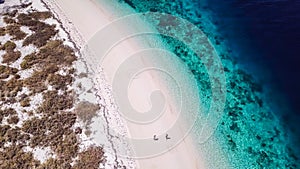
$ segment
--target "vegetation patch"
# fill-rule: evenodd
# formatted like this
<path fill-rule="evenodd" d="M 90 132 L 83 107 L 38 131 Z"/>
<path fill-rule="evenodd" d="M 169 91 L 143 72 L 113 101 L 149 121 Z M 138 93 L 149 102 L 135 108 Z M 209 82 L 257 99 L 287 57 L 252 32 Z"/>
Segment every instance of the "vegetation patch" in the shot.
<path fill-rule="evenodd" d="M 21 40 L 23 39 L 28 35 L 20 29 L 20 25 L 16 24 L 11 24 L 7 26 L 6 27 L 6 33 L 13 37 L 13 40 Z"/>
<path fill-rule="evenodd" d="M 33 20 L 31 16 L 27 14 L 23 13 L 21 13 L 17 16 L 17 20 L 18 24 L 26 26 L 34 26 L 38 24 L 39 22 L 40 21 Z"/>
<path fill-rule="evenodd" d="M 3 65 L 0 65 L 0 79 L 5 79 L 9 77 L 11 75 L 16 75 L 16 74 L 18 71 L 18 69 Z"/>
<path fill-rule="evenodd" d="M 44 20 L 52 17 L 53 16 L 51 12 L 47 11 L 41 11 L 43 12 L 39 11 L 35 11 L 33 12 L 28 14 L 30 17 L 36 20 Z"/>
<path fill-rule="evenodd" d="M 23 59 L 22 63 L 20 65 L 22 69 L 26 69 L 31 68 L 32 65 L 35 64 L 36 60 L 35 60 L 36 58 L 35 53 L 31 53 L 33 54 L 26 55 Z"/>
<path fill-rule="evenodd" d="M 65 109 L 69 109 L 73 107 L 73 96 L 68 94 L 69 93 L 65 93 L 61 95 L 58 95 L 58 91 L 47 91 L 47 92 L 43 94 L 44 101 L 43 103 L 38 109 L 39 112 L 52 115 L 56 114 L 59 111 L 61 111 Z"/>
<path fill-rule="evenodd" d="M 23 99 L 20 103 L 21 106 L 24 107 L 29 107 L 30 105 L 30 98 L 26 97 L 28 98 Z"/>
<path fill-rule="evenodd" d="M 7 24 L 12 24 L 16 23 L 16 21 L 10 17 L 5 16 L 3 19 L 3 21 Z"/>
<path fill-rule="evenodd" d="M 74 169 L 83 169 L 87 168 L 92 169 L 98 169 L 100 164 L 103 163 L 101 164 L 105 163 L 104 152 L 102 147 L 99 147 L 94 146 L 90 147 L 86 150 L 80 153 L 79 154 L 79 158 L 76 162 L 74 166 Z"/>
<path fill-rule="evenodd" d="M 7 41 L 4 45 L 2 45 L 0 49 L 3 50 L 8 51 L 6 52 L 12 51 L 16 48 L 16 44 L 15 43 L 11 41 Z"/>
<path fill-rule="evenodd" d="M 6 121 L 10 124 L 17 124 L 19 121 L 19 117 L 16 115 L 12 116 Z"/>
<path fill-rule="evenodd" d="M 1 27 L 0 28 L 0 36 L 4 36 L 6 33 L 5 28 Z"/>
<path fill-rule="evenodd" d="M 70 75 L 63 76 L 58 74 L 50 74 L 47 79 L 48 83 L 52 86 L 57 90 L 62 89 L 60 90 L 65 90 L 67 89 L 67 85 L 71 84 L 73 81 L 73 77 Z"/>
<path fill-rule="evenodd" d="M 23 62 L 21 63 L 21 67 L 22 69 L 26 69 L 30 68 L 34 65 L 41 68 L 46 67 L 50 65 L 56 65 L 57 67 L 62 66 L 70 66 L 76 59 L 73 49 L 67 46 L 63 45 L 63 42 L 60 40 L 52 40 L 54 41 L 49 41 L 45 46 L 41 47 L 39 52 L 37 53 L 33 53 L 26 56 L 24 58 Z M 70 72 L 71 75 L 75 72 Z M 50 69 L 46 70 L 49 71 L 49 70 Z"/>
<path fill-rule="evenodd" d="M 36 32 L 26 38 L 23 43 L 23 46 L 29 46 L 27 45 L 32 44 L 38 47 L 41 47 L 45 45 L 49 39 L 56 35 L 58 31 L 56 30 L 55 29 L 55 25 L 48 26 L 50 25 L 46 24 L 41 24 L 41 26 L 36 28 Z"/>
<path fill-rule="evenodd" d="M 18 12 L 18 10 L 16 9 L 10 12 L 5 13 L 4 16 L 13 17 L 15 17 Z"/>
<path fill-rule="evenodd" d="M 3 57 L 2 63 L 12 63 L 19 59 L 21 56 L 21 52 L 19 51 L 9 51 L 1 57 Z"/>
<path fill-rule="evenodd" d="M 45 86 L 45 81 L 48 75 L 46 72 L 42 71 L 34 71 L 32 75 L 33 76 L 31 76 L 24 80 L 24 85 L 30 89 L 33 93 L 38 93 L 43 91 L 47 89 L 46 84 Z"/>
<path fill-rule="evenodd" d="M 42 64 L 42 65 L 46 63 L 51 64 L 61 65 L 66 66 L 70 66 L 76 59 L 76 57 L 73 49 L 65 45 L 62 44 L 64 43 L 60 40 L 52 40 L 54 41 L 49 41 L 45 46 L 41 48 L 39 53 L 37 54 L 39 59 L 43 59 L 44 63 L 41 60 L 40 64 Z"/>
<path fill-rule="evenodd" d="M 14 97 L 18 94 L 17 93 L 21 91 L 23 86 L 23 82 L 15 78 L 11 78 L 10 80 L 6 81 L 0 81 L 0 90 L 2 91 L 1 94 L 2 95 L 1 98 L 4 99 L 6 98 L 4 97 Z"/>
<path fill-rule="evenodd" d="M 29 152 L 24 152 L 21 145 L 11 145 L 13 146 L 6 147 L 2 150 L 4 151 L 0 151 L 0 159 L 1 163 L 0 164 L 0 168 L 5 169 L 19 169 L 32 168 L 36 168 L 40 163 L 39 161 L 34 159 L 33 154 Z"/>
<path fill-rule="evenodd" d="M 6 13 L 1 16 L 6 24 L 6 27 L 0 27 L 0 36 L 10 35 L 11 39 L 5 43 L 0 45 L 0 50 L 6 51 L 2 56 L 2 63 L 6 63 L 6 65 L 0 65 L 0 106 L 17 103 L 21 110 L 12 108 L 0 108 L 0 121 L 4 121 L 8 124 L 0 123 L 0 168 L 6 169 L 37 168 L 35 169 L 55 168 L 59 169 L 99 168 L 100 163 L 104 163 L 105 160 L 103 148 L 94 146 L 80 153 L 79 145 L 80 143 L 79 134 L 83 133 L 80 127 L 73 127 L 78 118 L 79 118 L 87 124 L 91 122 L 91 119 L 95 116 L 99 106 L 87 102 L 83 102 L 78 105 L 74 111 L 74 90 L 68 87 L 73 85 L 75 70 L 72 66 L 73 62 L 77 59 L 73 48 L 67 46 L 56 36 L 59 30 L 56 29 L 56 25 L 47 24 L 45 20 L 53 17 L 52 13 L 48 11 L 38 11 L 27 8 L 31 4 L 23 4 L 19 6 L 14 6 L 19 9 Z M 31 152 L 25 152 L 25 147 L 36 148 L 40 148 L 49 147 L 55 156 L 47 159 L 42 163 L 34 157 Z M 9 66 L 21 57 L 21 52 L 17 50 L 16 40 L 20 40 L 23 46 L 33 45 L 37 47 L 30 49 L 32 53 L 24 57 L 20 64 L 21 70 Z M 37 94 L 42 95 L 42 103 L 33 109 L 31 103 Z M 31 69 L 29 76 L 21 79 L 21 73 L 26 73 L 27 69 Z M 26 27 L 33 32 L 27 35 L 20 27 Z M 63 75 L 57 73 L 62 70 L 65 71 Z M 22 119 L 23 115 L 30 117 L 27 119 Z"/>
<path fill-rule="evenodd" d="M 97 111 L 101 108 L 99 106 L 89 102 L 85 101 L 84 101 L 82 102 L 81 102 L 76 106 L 75 111 L 80 120 L 81 120 L 85 123 L 87 124 L 91 123 L 92 118 L 96 116 L 97 115 Z"/>

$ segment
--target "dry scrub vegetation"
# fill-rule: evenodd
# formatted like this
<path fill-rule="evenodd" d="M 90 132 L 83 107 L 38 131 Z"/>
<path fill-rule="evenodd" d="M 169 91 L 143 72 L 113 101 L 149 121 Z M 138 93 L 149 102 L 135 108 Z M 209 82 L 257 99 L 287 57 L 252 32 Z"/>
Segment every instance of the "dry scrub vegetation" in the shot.
<path fill-rule="evenodd" d="M 25 13 L 15 10 L 2 16 L 2 18 L 6 25 L 5 27 L 0 27 L 0 36 L 10 35 L 11 39 L 3 44 L 0 44 L 0 50 L 5 52 L 2 56 L 2 64 L 0 64 L 0 122 L 0 166 L 1 169 L 22 169 L 35 168 L 39 169 L 52 168 L 70 169 L 71 168 L 77 169 L 90 168 L 88 169 L 98 168 L 100 164 L 105 162 L 104 153 L 102 147 L 91 147 L 85 150 L 80 150 L 79 146 L 80 144 L 79 136 L 82 130 L 80 127 L 75 128 L 74 125 L 77 120 L 81 120 L 85 123 L 89 123 L 94 116 L 99 107 L 95 105 L 85 102 L 80 103 L 74 112 L 69 110 L 74 107 L 74 92 L 70 87 L 74 81 L 74 73 L 73 62 L 77 59 L 72 48 L 63 44 L 63 41 L 56 37 L 58 32 L 55 25 L 49 24 L 43 21 L 52 17 L 52 13 L 47 11 L 43 12 L 33 11 Z M 35 148 L 40 147 L 49 147 L 56 157 L 49 157 L 46 161 L 42 163 L 33 156 L 32 152 L 23 151 L 25 147 Z M 18 48 L 14 41 L 21 40 L 23 46 L 34 45 L 37 49 L 30 54 L 23 57 L 20 65 L 21 69 L 15 68 L 10 65 L 21 57 L 20 46 Z M 34 110 L 26 111 L 25 108 L 31 107 L 32 96 L 42 94 L 43 98 L 42 103 L 37 106 Z M 4 105 L 11 105 L 17 103 L 24 111 L 18 112 L 12 108 L 4 108 Z M 24 78 L 20 78 L 19 72 L 28 70 L 33 69 L 31 76 Z M 22 31 L 21 27 L 26 27 L 33 32 L 29 34 Z M 29 94 L 21 94 L 23 88 L 29 89 Z M 57 73 L 62 69 L 66 72 L 64 75 Z M 26 119 L 22 119 L 20 113 L 29 117 Z M 27 5 L 20 6 L 26 8 L 31 5 Z M 22 120 L 21 127 L 18 125 Z M 51 86 L 51 91 L 47 88 Z"/>

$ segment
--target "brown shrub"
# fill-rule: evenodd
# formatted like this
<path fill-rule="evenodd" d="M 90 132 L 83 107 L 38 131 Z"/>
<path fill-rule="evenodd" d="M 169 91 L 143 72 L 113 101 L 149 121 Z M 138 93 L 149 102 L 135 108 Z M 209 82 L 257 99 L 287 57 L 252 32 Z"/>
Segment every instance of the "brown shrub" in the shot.
<path fill-rule="evenodd" d="M 56 30 L 55 29 L 55 25 L 52 25 L 44 24 L 44 26 L 42 26 L 38 27 L 36 32 L 26 38 L 23 43 L 23 46 L 28 46 L 26 45 L 32 44 L 38 47 L 42 47 L 42 46 L 46 45 L 47 41 L 55 35 L 56 35 L 58 31 Z"/>
<path fill-rule="evenodd" d="M 26 60 L 23 60 L 21 64 L 20 63 L 21 69 L 25 70 L 23 69 L 27 69 L 31 67 Z"/>
<path fill-rule="evenodd" d="M 18 116 L 14 115 L 16 116 L 12 116 L 6 121 L 10 124 L 16 124 L 20 121 L 19 120 Z"/>
<path fill-rule="evenodd" d="M 39 21 L 40 20 L 44 20 L 49 18 L 52 17 L 52 13 L 47 11 L 45 12 L 44 12 L 35 11 L 28 14 L 23 13 L 19 14 L 17 18 L 20 25 L 29 26 L 31 31 L 38 31 L 42 29 L 46 29 L 44 28 L 51 25 L 49 25 L 43 22 Z"/>
<path fill-rule="evenodd" d="M 77 138 L 75 133 L 71 133 L 67 135 L 66 135 L 62 142 L 54 147 L 54 151 L 58 154 L 58 156 L 69 159 L 76 157 L 77 153 L 79 149 L 79 146 Z"/>
<path fill-rule="evenodd" d="M 3 114 L 2 116 L 1 111 L 0 109 L 0 119 L 1 123 L 3 119 Z"/>
<path fill-rule="evenodd" d="M 9 77 L 11 75 L 15 75 L 18 71 L 18 69 L 9 67 L 9 66 L 0 65 L 0 79 L 5 79 Z"/>
<path fill-rule="evenodd" d="M 71 75 L 61 76 L 63 75 L 55 74 L 50 74 L 47 79 L 47 80 L 51 86 L 52 85 L 57 91 L 59 89 L 66 90 L 67 86 L 68 85 L 72 83 L 73 79 Z"/>
<path fill-rule="evenodd" d="M 36 20 L 44 20 L 49 18 L 52 17 L 52 13 L 48 11 L 38 12 L 40 11 L 35 11 L 28 14 L 31 18 L 32 18 Z"/>
<path fill-rule="evenodd" d="M 0 27 L 0 36 L 4 36 L 6 33 L 6 29 L 2 27 Z"/>
<path fill-rule="evenodd" d="M 14 78 L 11 79 L 6 82 L 2 82 L 1 86 L 0 87 L 0 91 L 2 91 L 2 92 L 4 93 L 1 93 L 7 97 L 14 97 L 16 96 L 18 92 L 22 90 L 23 82 Z"/>
<path fill-rule="evenodd" d="M 53 73 L 59 70 L 57 69 L 58 68 L 53 69 L 55 64 L 57 68 L 59 65 L 71 65 L 73 61 L 77 60 L 76 59 L 76 56 L 74 54 L 73 49 L 67 46 L 63 45 L 63 42 L 59 40 L 55 40 L 53 41 L 49 41 L 45 46 L 41 47 L 39 52 L 37 53 L 33 53 L 24 57 L 22 64 L 21 62 L 21 67 L 22 69 L 26 69 L 31 67 L 37 63 L 38 67 L 44 68 L 45 67 L 50 67 L 48 66 L 52 64 L 52 68 L 47 69 L 47 72 L 51 73 Z M 69 72 L 72 73 L 72 72 L 73 71 Z M 55 70 L 54 72 L 52 71 Z"/>
<path fill-rule="evenodd" d="M 8 125 L 0 125 L 0 138 L 5 136 L 5 135 L 7 132 L 11 127 Z M 0 110 L 0 112 L 1 112 L 1 111 Z"/>
<path fill-rule="evenodd" d="M 4 102 L 2 103 L 7 104 L 13 104 L 17 102 L 18 101 L 14 98 L 12 97 L 8 97 L 10 98 L 6 98 L 8 99 Z"/>
<path fill-rule="evenodd" d="M 76 121 L 76 114 L 68 112 L 61 112 L 63 113 L 58 113 L 48 117 L 49 118 L 45 121 L 44 125 L 48 130 L 55 131 L 57 127 L 58 128 L 61 130 L 68 130 L 73 126 Z"/>
<path fill-rule="evenodd" d="M 46 29 L 52 29 L 50 28 L 54 27 L 54 25 L 50 25 L 46 23 L 39 21 L 35 21 L 37 20 L 33 21 L 36 23 L 28 28 L 30 29 L 30 30 L 35 32 L 39 32 Z"/>
<path fill-rule="evenodd" d="M 22 63 L 20 64 L 21 68 L 21 69 L 25 70 L 24 69 L 32 68 L 30 67 L 36 62 L 35 58 L 36 60 L 36 56 L 35 53 L 31 53 L 33 54 L 26 55 L 23 59 Z"/>
<path fill-rule="evenodd" d="M 5 79 L 9 77 L 10 76 L 10 72 L 8 71 L 6 66 L 2 65 L 0 65 L 0 79 Z"/>
<path fill-rule="evenodd" d="M 17 79 L 20 79 L 22 77 L 18 74 L 16 74 L 13 76 Z"/>
<path fill-rule="evenodd" d="M 21 25 L 28 26 L 32 26 L 37 25 L 35 24 L 39 21 L 34 21 L 29 15 L 24 13 L 20 13 L 17 17 L 18 23 Z"/>
<path fill-rule="evenodd" d="M 10 108 L 6 109 L 2 111 L 0 111 L 1 113 L 4 117 L 10 116 L 17 115 L 17 113 L 13 108 Z"/>
<path fill-rule="evenodd" d="M 11 75 L 8 73 L 4 73 L 0 75 L 0 79 L 6 79 Z"/>
<path fill-rule="evenodd" d="M 4 15 L 4 16 L 15 17 L 18 11 L 19 10 L 14 10 L 10 12 L 6 12 Z"/>
<path fill-rule="evenodd" d="M 45 80 L 46 80 L 48 75 L 47 72 L 43 71 L 36 71 L 34 72 L 33 72 L 32 76 L 31 76 L 26 79 L 24 79 L 24 84 L 31 89 L 34 93 L 41 92 L 47 89 L 45 85 Z"/>
<path fill-rule="evenodd" d="M 59 40 L 52 40 L 54 41 L 50 41 L 42 48 L 41 48 L 39 53 L 38 54 L 39 58 L 44 59 L 44 63 L 52 63 L 58 65 L 71 65 L 76 59 L 73 49 L 67 46 L 63 45 L 63 42 Z"/>
<path fill-rule="evenodd" d="M 44 123 L 46 119 L 44 118 L 40 119 L 36 117 L 34 117 L 30 119 L 25 121 L 24 122 L 22 126 L 22 129 L 21 130 L 26 133 L 28 133 L 36 137 L 41 136 L 41 137 L 45 135 L 44 134 L 46 131 L 46 127 L 45 129 Z M 40 145 L 43 143 L 38 144 L 36 145 Z"/>
<path fill-rule="evenodd" d="M 5 73 L 7 68 L 7 66 L 1 65 L 0 66 L 0 74 Z"/>
<path fill-rule="evenodd" d="M 53 74 L 59 70 L 58 66 L 55 64 L 50 64 L 46 65 L 45 71 L 49 74 Z"/>
<path fill-rule="evenodd" d="M 10 66 L 9 71 L 11 74 L 15 74 L 18 73 L 18 69 L 16 68 L 11 68 Z"/>
<path fill-rule="evenodd" d="M 87 169 L 85 168 L 94 169 L 98 169 L 101 163 L 104 164 L 105 162 L 104 152 L 102 147 L 96 146 L 98 147 L 95 146 L 91 147 L 90 147 L 86 150 L 80 153 L 79 154 L 79 159 L 75 161 L 74 169 Z"/>
<path fill-rule="evenodd" d="M 13 19 L 9 17 L 5 16 L 3 19 L 3 21 L 7 24 L 13 24 L 17 22 Z"/>
<path fill-rule="evenodd" d="M 41 118 L 34 117 L 34 118 L 27 120 L 23 123 L 22 131 L 26 133 L 32 134 L 32 137 L 30 141 L 30 145 L 34 147 L 39 146 L 50 146 L 57 154 L 61 158 L 69 160 L 74 157 L 77 153 L 78 149 L 78 142 L 77 138 L 75 134 L 71 129 L 74 124 L 76 120 L 76 115 L 73 113 L 64 112 L 62 113 L 58 113 L 50 115 L 46 115 Z M 45 133 L 47 130 L 49 134 L 45 135 Z"/>
<path fill-rule="evenodd" d="M 71 167 L 69 163 L 71 162 L 69 161 L 67 161 L 63 159 L 55 159 L 51 158 L 49 159 L 42 164 L 42 165 L 37 168 L 38 169 L 71 169 Z"/>
<path fill-rule="evenodd" d="M 75 134 L 81 134 L 82 133 L 82 129 L 79 127 L 78 126 L 75 130 Z"/>
<path fill-rule="evenodd" d="M 3 50 L 9 51 L 13 51 L 16 47 L 16 44 L 15 43 L 11 41 L 7 41 L 4 45 L 2 45 L 0 49 Z"/>
<path fill-rule="evenodd" d="M 97 111 L 101 108 L 97 105 L 86 101 L 82 101 L 84 102 L 81 102 L 76 106 L 75 111 L 80 120 L 82 120 L 84 123 L 89 124 L 91 122 L 92 118 L 96 116 L 97 114 L 96 115 Z"/>
<path fill-rule="evenodd" d="M 32 153 L 28 152 L 24 152 L 22 148 L 24 147 L 22 145 L 18 145 L 14 144 L 12 146 L 6 147 L 1 151 L 0 152 L 0 157 L 1 161 L 0 166 L 1 169 L 16 169 L 35 168 L 40 165 L 39 161 L 35 160 Z"/>
<path fill-rule="evenodd" d="M 42 105 L 37 109 L 41 112 L 48 114 L 55 114 L 59 111 L 66 110 L 64 109 L 69 109 L 73 107 L 73 96 L 69 94 L 65 93 L 62 95 L 58 95 L 58 92 L 56 91 L 49 91 L 43 94 L 44 101 Z"/>
<path fill-rule="evenodd" d="M 13 37 L 13 40 L 20 40 L 24 39 L 27 35 L 25 32 L 21 31 L 20 27 L 21 26 L 16 24 L 13 24 L 6 26 L 6 33 L 7 33 Z"/>
<path fill-rule="evenodd" d="M 21 52 L 19 51 L 7 51 L 7 53 L 3 55 L 3 58 L 2 63 L 10 63 L 14 62 L 20 58 L 21 56 Z"/>
<path fill-rule="evenodd" d="M 24 99 L 20 102 L 20 105 L 23 107 L 29 107 L 30 105 L 30 101 L 31 101 L 29 97 L 28 97 Z"/>
<path fill-rule="evenodd" d="M 11 129 L 7 131 L 6 135 L 5 135 L 8 142 L 10 142 L 15 143 L 18 139 L 18 138 L 20 135 L 21 134 L 18 128 L 11 128 Z"/>

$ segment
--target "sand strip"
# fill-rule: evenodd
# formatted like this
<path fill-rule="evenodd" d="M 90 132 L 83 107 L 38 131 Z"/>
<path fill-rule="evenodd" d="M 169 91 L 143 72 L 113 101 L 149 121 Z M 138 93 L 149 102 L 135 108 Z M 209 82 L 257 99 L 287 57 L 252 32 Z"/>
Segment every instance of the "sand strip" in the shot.
<path fill-rule="evenodd" d="M 103 3 L 94 1 L 70 0 L 54 0 L 66 17 L 71 21 L 74 26 L 80 33 L 86 42 L 94 36 L 99 30 L 101 28 L 118 18 L 114 18 L 113 11 L 108 11 L 105 7 Z M 139 159 L 137 161 L 138 168 L 162 168 L 166 169 L 199 168 L 205 168 L 204 161 L 200 159 L 200 154 L 195 150 L 195 146 L 192 139 L 188 136 L 175 147 L 162 154 L 147 158 Z M 110 127 L 115 131 L 122 133 L 121 135 L 129 133 L 127 137 L 134 138 L 152 138 L 155 132 L 162 132 L 158 134 L 163 134 L 164 129 L 168 129 L 169 125 L 173 123 L 177 116 L 176 111 L 176 107 L 171 100 L 167 102 L 167 106 L 163 118 L 148 125 L 134 123 L 124 120 L 118 122 L 117 124 L 112 122 Z M 133 39 L 129 39 L 124 41 L 112 50 L 109 54 L 107 58 L 113 58 L 107 62 L 113 64 L 103 68 L 108 84 L 112 85 L 112 78 L 119 65 L 130 56 L 140 50 L 147 48 Z M 136 82 L 134 89 L 130 91 L 131 94 L 130 101 L 136 108 L 142 111 L 149 109 L 149 103 L 144 98 L 152 91 L 156 89 L 163 90 L 165 87 L 150 73 L 145 72 Z M 107 115 L 112 116 L 118 116 L 117 109 L 113 100 L 107 106 L 109 106 Z M 156 143 L 162 146 L 165 146 L 166 150 L 170 148 L 170 144 L 161 138 L 161 141 Z M 184 121 L 177 130 L 177 133 L 180 134 L 185 126 Z M 105 92 L 102 86 L 102 91 L 98 92 L 101 98 L 101 93 L 110 92 L 108 88 Z M 145 64 L 145 60 L 139 60 L 137 64 Z M 113 32 L 111 36 L 117 36 L 118 32 Z M 121 27 L 116 28 L 119 32 L 123 31 Z M 97 78 L 104 80 L 102 76 Z M 117 117 L 113 117 L 109 119 L 117 119 Z M 125 123 L 127 127 L 121 126 Z M 93 67 L 93 62 L 89 64 Z M 98 67 L 95 65 L 94 69 Z M 100 83 L 99 85 L 104 85 Z"/>

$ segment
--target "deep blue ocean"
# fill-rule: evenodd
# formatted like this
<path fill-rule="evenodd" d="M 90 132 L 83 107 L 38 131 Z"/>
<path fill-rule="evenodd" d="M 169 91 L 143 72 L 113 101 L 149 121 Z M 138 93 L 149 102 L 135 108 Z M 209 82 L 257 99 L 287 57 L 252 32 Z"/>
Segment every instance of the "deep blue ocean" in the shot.
<path fill-rule="evenodd" d="M 223 0 L 209 0 L 207 3 L 207 8 L 212 9 L 217 26 L 221 28 L 220 31 L 224 38 L 228 40 L 232 50 L 239 52 L 238 60 L 243 64 L 259 78 L 263 83 L 271 88 L 271 94 L 274 93 L 272 97 L 276 97 L 274 104 L 279 104 L 278 111 L 274 111 L 287 127 L 294 132 L 295 137 L 299 140 L 300 132 L 300 72 L 300 0 Z M 298 143 L 298 149 L 300 143 Z"/>
<path fill-rule="evenodd" d="M 207 8 L 211 9 L 215 16 L 216 24 L 221 27 L 220 32 L 228 41 L 234 51 L 239 51 L 239 55 L 238 60 L 256 75 L 266 86 L 270 86 L 271 93 L 274 98 L 274 104 L 278 104 L 278 111 L 274 111 L 288 127 L 293 131 L 298 139 L 300 136 L 300 58 L 300 0 L 228 0 L 224 1 L 216 0 L 209 0 L 207 4 Z"/>
<path fill-rule="evenodd" d="M 277 111 L 273 111 L 293 133 L 299 142 L 300 130 L 300 69 L 300 0 L 212 0 L 208 0 L 207 5 L 214 15 L 215 23 L 220 29 L 220 32 L 229 43 L 231 49 L 239 53 L 238 58 L 239 62 L 243 64 L 249 71 L 253 71 L 254 75 L 258 78 L 260 82 L 269 87 L 274 98 L 274 104 L 278 104 Z M 300 143 L 297 144 L 298 148 Z"/>
<path fill-rule="evenodd" d="M 222 28 L 221 32 L 229 42 L 230 41 L 235 51 L 241 52 L 240 59 L 246 63 L 247 61 L 252 63 L 251 65 L 254 70 L 260 66 L 264 68 L 264 70 L 270 72 L 258 72 L 263 74 L 267 73 L 271 74 L 268 79 L 286 98 L 293 108 L 294 113 L 300 115 L 300 106 L 299 102 L 300 98 L 300 28 L 300 0 L 227 0 L 223 1 L 217 0 L 209 0 L 207 7 L 212 10 L 216 17 L 217 25 Z"/>

